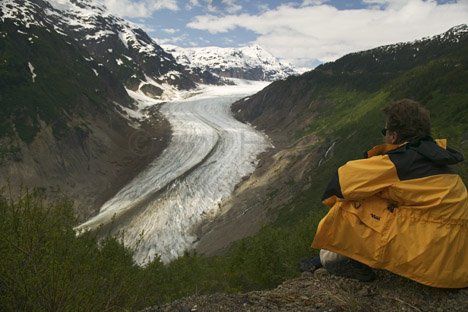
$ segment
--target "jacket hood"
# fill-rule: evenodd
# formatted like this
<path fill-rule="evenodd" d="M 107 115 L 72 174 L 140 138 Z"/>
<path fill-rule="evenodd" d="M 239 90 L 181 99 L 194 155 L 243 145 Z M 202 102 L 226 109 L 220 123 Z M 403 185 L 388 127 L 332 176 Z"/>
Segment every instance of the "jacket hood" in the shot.
<path fill-rule="evenodd" d="M 459 152 L 455 150 L 448 147 L 446 148 L 440 146 L 430 137 L 423 137 L 410 142 L 405 145 L 406 149 L 410 149 L 415 151 L 437 165 L 453 165 L 461 162 L 464 160 L 464 156 Z"/>

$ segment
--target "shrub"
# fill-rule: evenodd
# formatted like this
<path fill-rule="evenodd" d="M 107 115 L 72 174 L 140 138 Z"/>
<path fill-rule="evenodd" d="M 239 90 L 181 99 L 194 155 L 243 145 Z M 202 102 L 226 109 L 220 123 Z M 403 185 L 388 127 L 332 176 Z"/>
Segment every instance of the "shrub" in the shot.
<path fill-rule="evenodd" d="M 25 195 L 15 201 L 0 196 L 0 280 L 0 310 L 11 311 L 100 311 L 128 309 L 138 304 L 139 300 L 141 269 L 133 263 L 131 251 L 123 246 L 116 238 L 107 238 L 98 244 L 96 236 L 91 232 L 77 237 L 73 227 L 75 220 L 72 209 L 72 203 L 66 200 L 49 203 L 37 191 Z"/>

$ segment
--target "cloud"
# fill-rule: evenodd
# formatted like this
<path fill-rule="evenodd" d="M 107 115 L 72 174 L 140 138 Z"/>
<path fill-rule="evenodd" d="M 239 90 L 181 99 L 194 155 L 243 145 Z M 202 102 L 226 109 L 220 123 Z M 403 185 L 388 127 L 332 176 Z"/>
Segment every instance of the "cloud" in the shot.
<path fill-rule="evenodd" d="M 179 32 L 179 30 L 178 29 L 170 28 L 164 28 L 166 29 L 161 29 L 166 33 L 173 34 Z"/>
<path fill-rule="evenodd" d="M 97 0 L 104 4 L 110 12 L 114 14 L 119 16 L 130 17 L 149 17 L 156 11 L 166 9 L 176 11 L 174 10 L 178 10 L 177 0 L 141 0 L 137 1 L 127 0 Z"/>
<path fill-rule="evenodd" d="M 363 3 L 367 4 L 374 5 L 374 7 L 379 7 L 383 8 L 387 7 L 392 8 L 400 8 L 405 6 L 408 2 L 408 0 L 362 0 Z"/>
<path fill-rule="evenodd" d="M 330 1 L 326 0 L 303 0 L 302 4 L 301 5 L 302 7 L 307 6 L 314 6 L 323 4 Z M 363 0 L 365 1 L 367 0 Z"/>
<path fill-rule="evenodd" d="M 151 38 L 159 45 L 167 45 L 186 46 L 190 46 L 194 47 L 198 46 L 198 43 L 192 40 L 191 39 L 189 35 L 183 34 L 185 35 L 178 36 L 174 36 L 170 38 Z M 199 40 L 200 42 L 200 37 Z"/>
<path fill-rule="evenodd" d="M 204 8 L 205 9 L 209 12 L 215 12 L 216 10 L 214 6 L 213 5 L 213 1 L 211 0 L 189 0 L 189 1 L 186 6 L 187 9 L 190 10 L 196 7 Z"/>
<path fill-rule="evenodd" d="M 261 4 L 257 4 L 258 11 L 262 12 L 266 12 L 266 11 L 270 10 L 270 8 L 268 4 L 266 3 L 259 3 Z"/>
<path fill-rule="evenodd" d="M 242 6 L 236 3 L 236 0 L 222 0 L 222 2 L 225 6 L 227 12 L 231 14 L 238 12 L 242 9 Z"/>
<path fill-rule="evenodd" d="M 213 34 L 226 32 L 234 29 L 238 27 L 243 27 L 255 31 L 254 25 L 249 26 L 238 23 L 238 19 L 242 19 L 242 20 L 251 22 L 257 17 L 247 14 L 242 14 L 240 15 L 232 15 L 220 17 L 215 15 L 208 15 L 198 16 L 194 18 L 194 21 L 188 23 L 187 26 L 194 29 L 205 30 Z M 215 25 L 210 24 L 214 23 Z"/>
<path fill-rule="evenodd" d="M 190 10 L 195 7 L 199 7 L 204 9 L 208 12 L 213 13 L 222 13 L 226 12 L 229 14 L 233 14 L 240 11 L 243 7 L 237 3 L 237 0 L 190 0 L 186 7 Z"/>
<path fill-rule="evenodd" d="M 434 1 L 412 0 L 405 1 L 395 0 L 365 0 L 368 6 L 362 9 L 339 10 L 331 5 L 323 4 L 316 5 L 316 1 L 304 1 L 302 7 L 294 7 L 290 5 L 284 5 L 256 15 L 244 14 L 222 16 L 206 15 L 195 17 L 187 26 L 194 29 L 205 30 L 213 34 L 228 32 L 237 28 L 242 28 L 252 31 L 258 35 L 256 42 L 265 48 L 274 55 L 300 65 L 306 60 L 332 61 L 346 54 L 388 44 L 413 40 L 443 32 L 455 25 L 468 22 L 468 0 L 439 4 Z"/>

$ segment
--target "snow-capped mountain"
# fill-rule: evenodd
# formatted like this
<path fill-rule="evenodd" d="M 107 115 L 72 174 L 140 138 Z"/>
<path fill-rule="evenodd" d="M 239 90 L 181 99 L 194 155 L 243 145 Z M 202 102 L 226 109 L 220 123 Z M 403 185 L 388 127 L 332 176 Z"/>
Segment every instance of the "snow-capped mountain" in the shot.
<path fill-rule="evenodd" d="M 210 72 L 222 77 L 240 78 L 252 80 L 259 80 L 272 81 L 286 78 L 288 76 L 298 74 L 292 65 L 280 61 L 261 47 L 256 45 L 238 48 L 205 47 L 199 48 L 183 48 L 171 45 L 163 45 L 163 48 L 174 56 L 179 63 L 190 67 L 194 73 L 199 69 Z"/>
<path fill-rule="evenodd" d="M 0 16 L 1 21 L 10 20 L 14 21 L 20 31 L 26 35 L 30 34 L 31 27 L 41 27 L 58 34 L 71 45 L 84 51 L 83 56 L 89 61 L 95 72 L 99 74 L 99 67 L 105 67 L 127 87 L 133 90 L 141 89 L 155 97 L 160 97 L 167 93 L 167 97 L 176 90 L 187 90 L 195 87 L 197 82 L 216 82 L 212 77 L 202 76 L 188 71 L 185 67 L 178 64 L 171 54 L 167 53 L 148 36 L 143 30 L 123 19 L 112 15 L 107 10 L 104 5 L 94 0 L 2 0 Z"/>

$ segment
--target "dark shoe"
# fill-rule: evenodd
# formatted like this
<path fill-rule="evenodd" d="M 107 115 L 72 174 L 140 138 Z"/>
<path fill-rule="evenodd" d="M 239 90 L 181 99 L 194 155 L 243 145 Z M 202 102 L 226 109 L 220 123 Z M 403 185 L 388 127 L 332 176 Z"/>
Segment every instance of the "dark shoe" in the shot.
<path fill-rule="evenodd" d="M 340 268 L 330 273 L 347 278 L 355 279 L 360 281 L 369 282 L 375 280 L 376 276 L 375 272 L 368 266 L 352 259 L 349 259 L 346 263 L 341 265 Z"/>
<path fill-rule="evenodd" d="M 322 267 L 321 261 L 319 256 L 315 256 L 315 257 L 303 259 L 300 262 L 300 271 L 303 272 L 313 272 L 318 269 Z"/>

